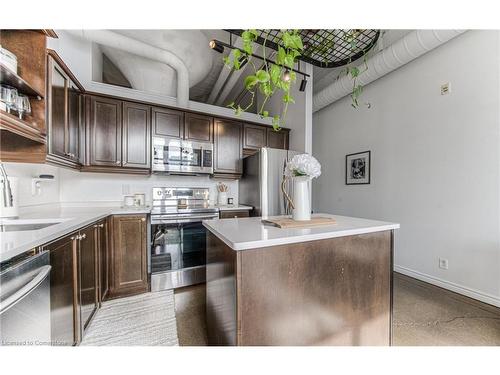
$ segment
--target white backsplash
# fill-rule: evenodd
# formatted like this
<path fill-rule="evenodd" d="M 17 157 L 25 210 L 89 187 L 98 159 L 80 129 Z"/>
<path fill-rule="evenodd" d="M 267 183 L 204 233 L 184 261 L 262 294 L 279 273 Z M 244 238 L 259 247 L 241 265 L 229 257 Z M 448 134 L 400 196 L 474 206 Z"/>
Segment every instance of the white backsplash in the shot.
<path fill-rule="evenodd" d="M 71 203 L 79 205 L 90 201 L 99 204 L 113 204 L 122 203 L 124 195 L 139 193 L 146 193 L 146 202 L 151 203 L 152 187 L 206 187 L 210 188 L 210 199 L 212 203 L 216 202 L 217 196 L 216 185 L 218 181 L 207 176 L 163 176 L 159 175 L 143 176 L 139 176 L 120 174 L 112 174 L 81 172 L 74 171 L 66 169 L 60 169 L 61 183 L 60 200 L 62 204 L 66 204 Z M 237 203 L 238 197 L 238 181 L 223 181 L 229 188 L 228 197 L 234 198 L 234 202 Z"/>
<path fill-rule="evenodd" d="M 48 205 L 58 203 L 60 199 L 60 174 L 61 168 L 43 164 L 9 163 L 3 163 L 6 171 L 9 176 L 18 178 L 18 197 L 19 207 L 22 208 L 39 205 Z M 41 182 L 41 189 L 39 195 L 32 195 L 32 178 L 41 174 L 49 174 L 54 176 L 53 180 Z"/>

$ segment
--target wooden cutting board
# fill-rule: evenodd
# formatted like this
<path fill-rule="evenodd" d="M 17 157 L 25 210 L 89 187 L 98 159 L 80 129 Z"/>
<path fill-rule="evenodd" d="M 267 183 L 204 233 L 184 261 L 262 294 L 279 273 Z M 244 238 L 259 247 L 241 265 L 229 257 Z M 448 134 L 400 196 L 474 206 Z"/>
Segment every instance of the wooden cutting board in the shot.
<path fill-rule="evenodd" d="M 336 220 L 332 218 L 328 217 L 313 217 L 308 221 L 296 221 L 291 218 L 262 219 L 262 223 L 265 225 L 270 225 L 278 227 L 283 229 L 296 228 L 302 228 L 322 226 L 332 225 L 336 225 Z"/>

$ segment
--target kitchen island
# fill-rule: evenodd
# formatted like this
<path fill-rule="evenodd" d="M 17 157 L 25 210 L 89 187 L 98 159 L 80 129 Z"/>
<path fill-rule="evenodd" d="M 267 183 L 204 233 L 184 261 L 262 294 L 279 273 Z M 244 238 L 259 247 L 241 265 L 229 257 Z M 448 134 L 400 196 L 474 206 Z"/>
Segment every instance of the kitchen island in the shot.
<path fill-rule="evenodd" d="M 207 230 L 207 324 L 209 345 L 390 345 L 392 333 L 392 274 L 394 230 L 399 228 L 399 224 L 334 215 L 318 214 L 335 218 L 337 224 L 312 228 L 282 229 L 262 224 L 259 217 L 203 221 Z"/>

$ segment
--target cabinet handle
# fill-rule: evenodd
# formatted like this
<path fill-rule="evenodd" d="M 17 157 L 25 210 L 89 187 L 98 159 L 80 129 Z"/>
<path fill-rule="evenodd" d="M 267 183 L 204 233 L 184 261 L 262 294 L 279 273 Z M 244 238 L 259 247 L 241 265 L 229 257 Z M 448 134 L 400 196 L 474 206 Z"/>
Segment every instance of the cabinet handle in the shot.
<path fill-rule="evenodd" d="M 142 223 L 143 222 L 147 220 L 145 218 L 141 218 Z"/>
<path fill-rule="evenodd" d="M 116 161 L 116 164 L 119 165 L 121 164 L 121 161 Z"/>
<path fill-rule="evenodd" d="M 104 226 L 104 224 L 102 223 L 98 225 L 99 228 L 103 228 Z"/>
<path fill-rule="evenodd" d="M 74 241 L 75 239 L 79 239 L 77 237 L 79 236 L 74 237 L 76 236 L 73 236 L 69 238 L 71 239 L 69 240 Z"/>
<path fill-rule="evenodd" d="M 123 165 L 126 165 L 127 163 L 128 162 L 123 162 Z"/>

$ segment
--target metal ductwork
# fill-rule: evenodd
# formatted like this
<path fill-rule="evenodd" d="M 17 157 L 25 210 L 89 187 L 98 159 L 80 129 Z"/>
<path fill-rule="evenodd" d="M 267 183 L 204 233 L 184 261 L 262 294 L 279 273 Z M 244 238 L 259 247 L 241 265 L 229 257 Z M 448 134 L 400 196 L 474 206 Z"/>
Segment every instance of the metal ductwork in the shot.
<path fill-rule="evenodd" d="M 367 61 L 368 69 L 359 75 L 357 82 L 362 85 L 366 85 L 406 64 L 424 54 L 445 43 L 455 37 L 463 33 L 466 30 L 417 30 L 408 34 L 388 47 L 379 52 Z M 353 83 L 351 77 L 347 75 L 338 79 L 330 85 L 325 88 L 314 95 L 313 100 L 313 113 L 325 107 L 351 93 Z"/>
<path fill-rule="evenodd" d="M 184 63 L 178 56 L 171 52 L 160 48 L 155 47 L 140 41 L 120 34 L 112 31 L 104 30 L 66 30 L 72 34 L 93 42 L 127 52 L 169 65 L 177 73 L 177 105 L 181 107 L 188 107 L 189 99 L 189 75 L 187 67 Z"/>

